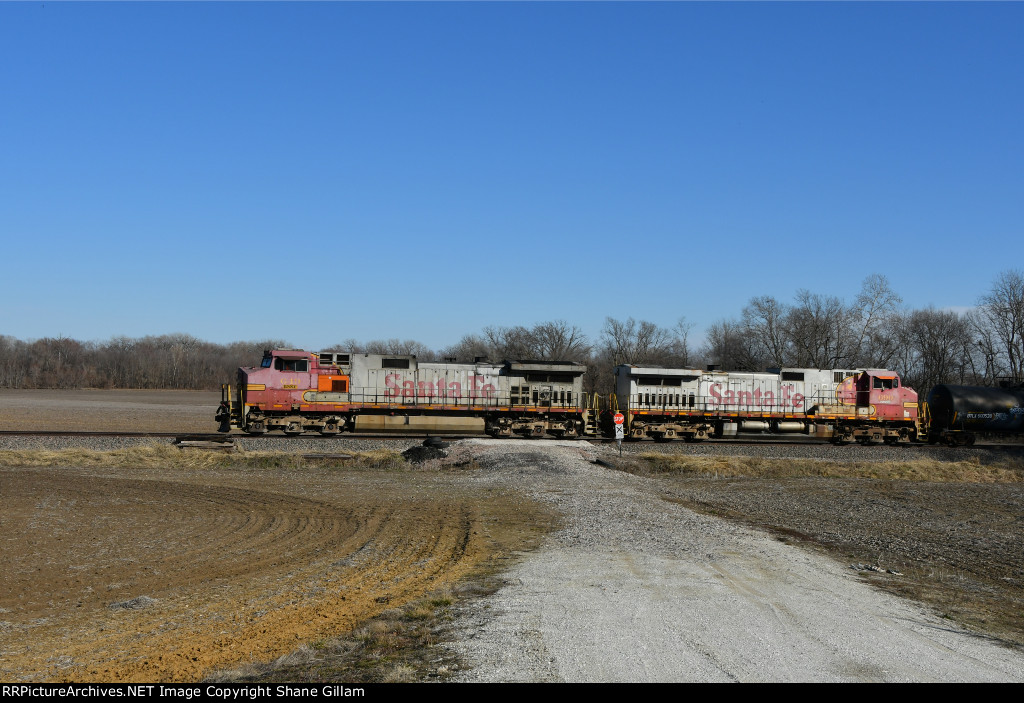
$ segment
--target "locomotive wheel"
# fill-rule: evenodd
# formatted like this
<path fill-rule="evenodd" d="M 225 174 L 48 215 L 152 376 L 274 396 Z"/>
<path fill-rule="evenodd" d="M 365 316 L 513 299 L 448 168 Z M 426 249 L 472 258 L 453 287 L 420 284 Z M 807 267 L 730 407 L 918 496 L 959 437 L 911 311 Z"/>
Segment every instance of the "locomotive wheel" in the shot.
<path fill-rule="evenodd" d="M 301 423 L 297 422 L 289 422 L 287 426 L 283 430 L 285 435 L 293 436 L 302 434 L 303 430 Z"/>

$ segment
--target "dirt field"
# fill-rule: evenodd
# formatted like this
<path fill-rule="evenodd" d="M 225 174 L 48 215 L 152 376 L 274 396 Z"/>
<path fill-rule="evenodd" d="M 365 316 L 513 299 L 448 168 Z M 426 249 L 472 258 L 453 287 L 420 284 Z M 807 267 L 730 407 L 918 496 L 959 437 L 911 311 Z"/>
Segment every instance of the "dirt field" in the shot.
<path fill-rule="evenodd" d="M 84 390 L 18 390 L 0 389 L 0 430 L 127 432 L 175 432 L 186 433 L 215 432 L 217 428 L 214 418 L 220 399 L 220 392 L 198 391 Z"/>
<path fill-rule="evenodd" d="M 466 490 L 448 491 L 445 476 L 426 477 L 373 471 L 354 473 L 319 469 L 181 473 L 67 469 L 0 470 L 0 491 L 6 502 L 0 533 L 6 569 L 0 600 L 0 681 L 194 681 L 209 671 L 241 662 L 270 660 L 299 646 L 349 630 L 356 622 L 456 581 L 489 553 L 490 525 L 514 523 L 523 506 Z"/>
<path fill-rule="evenodd" d="M 355 623 L 450 584 L 493 555 L 508 534 L 515 546 L 516 526 L 531 519 L 531 506 L 518 497 L 483 494 L 463 485 L 453 491 L 454 474 L 368 469 L 344 470 L 318 468 L 187 470 L 64 467 L 0 469 L 0 493 L 6 501 L 0 525 L 0 555 L 5 563 L 4 587 L 0 591 L 0 681 L 196 681 L 208 672 L 242 663 L 272 660 L 298 647 L 350 630 Z M 0 392 L 2 429 L 211 431 L 214 394 L 160 392 L 42 391 Z"/>

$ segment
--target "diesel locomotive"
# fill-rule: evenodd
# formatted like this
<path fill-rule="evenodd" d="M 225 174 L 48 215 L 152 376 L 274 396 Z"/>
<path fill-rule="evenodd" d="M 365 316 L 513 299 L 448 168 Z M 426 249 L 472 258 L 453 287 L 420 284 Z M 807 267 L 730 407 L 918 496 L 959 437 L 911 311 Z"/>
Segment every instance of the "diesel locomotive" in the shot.
<path fill-rule="evenodd" d="M 624 412 L 627 436 L 636 439 L 670 440 L 678 437 L 690 442 L 713 437 L 734 436 L 740 431 L 796 432 L 829 439 L 835 443 L 861 442 L 906 443 L 918 440 L 925 432 L 920 422 L 917 392 L 902 385 L 898 373 L 881 369 L 861 369 L 827 370 L 796 368 L 770 369 L 763 373 L 648 367 L 621 365 L 614 369 L 616 394 L 609 399 L 612 409 Z"/>
<path fill-rule="evenodd" d="M 421 362 L 413 355 L 267 350 L 259 366 L 238 368 L 236 385 L 224 385 L 216 418 L 222 431 L 240 430 L 254 435 L 276 430 L 288 434 L 402 430 L 485 433 L 495 437 L 561 437 L 614 436 L 613 416 L 623 414 L 626 438 L 697 441 L 755 431 L 803 433 L 840 443 L 906 443 L 928 439 L 927 414 L 920 412 L 917 392 L 902 385 L 898 373 L 882 369 L 773 369 L 760 373 L 621 365 L 615 368 L 615 393 L 602 400 L 584 391 L 585 366 L 574 362 L 522 360 L 495 362 L 480 358 L 471 363 Z"/>
<path fill-rule="evenodd" d="M 222 399 L 216 418 L 222 431 L 239 429 L 254 435 L 278 429 L 289 435 L 313 432 L 329 435 L 345 431 L 419 430 L 423 431 L 488 433 L 496 437 L 548 435 L 569 438 L 596 434 L 597 416 L 596 400 L 584 393 L 582 379 L 587 367 L 573 362 L 507 361 L 496 363 L 480 358 L 473 363 L 419 362 L 415 355 L 391 355 L 338 352 L 315 353 L 298 350 L 266 350 L 260 366 L 239 368 L 236 387 L 222 386 Z"/>

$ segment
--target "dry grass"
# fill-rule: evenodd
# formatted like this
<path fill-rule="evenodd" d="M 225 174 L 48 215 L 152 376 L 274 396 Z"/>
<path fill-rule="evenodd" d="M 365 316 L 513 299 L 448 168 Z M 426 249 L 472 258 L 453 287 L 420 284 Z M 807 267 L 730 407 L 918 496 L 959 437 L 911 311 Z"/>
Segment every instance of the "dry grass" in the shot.
<path fill-rule="evenodd" d="M 615 462 L 616 468 L 639 475 L 670 474 L 699 478 L 743 477 L 748 478 L 788 478 L 799 477 L 858 478 L 963 483 L 1014 483 L 1024 481 L 1024 468 L 1018 463 L 983 464 L 976 458 L 958 462 L 946 462 L 920 458 L 889 462 L 841 462 L 805 459 L 769 459 L 750 457 L 693 457 L 652 453 L 647 453 Z"/>
<path fill-rule="evenodd" d="M 124 449 L 104 451 L 79 449 L 43 450 L 0 450 L 0 467 L 52 467 L 71 466 L 89 468 L 179 469 L 194 470 L 251 467 L 270 469 L 285 469 L 303 467 L 343 467 L 348 470 L 361 468 L 378 470 L 401 469 L 408 466 L 400 453 L 388 450 L 378 450 L 352 453 L 352 459 L 329 457 L 311 457 L 285 452 L 227 452 L 179 449 L 169 443 L 153 442 L 146 445 Z"/>

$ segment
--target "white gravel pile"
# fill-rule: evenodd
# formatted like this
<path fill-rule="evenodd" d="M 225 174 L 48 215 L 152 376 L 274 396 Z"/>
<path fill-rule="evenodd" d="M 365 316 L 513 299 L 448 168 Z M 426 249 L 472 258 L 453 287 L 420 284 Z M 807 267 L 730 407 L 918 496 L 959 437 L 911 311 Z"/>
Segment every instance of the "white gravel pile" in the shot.
<path fill-rule="evenodd" d="M 556 506 L 564 515 L 564 527 L 510 572 L 507 586 L 494 595 L 463 606 L 458 651 L 471 666 L 459 680 L 489 682 L 532 681 L 602 682 L 815 681 L 1024 681 L 1024 655 L 962 632 L 917 605 L 880 593 L 862 582 L 844 565 L 727 522 L 694 513 L 659 497 L 653 481 L 603 468 L 589 462 L 596 454 L 612 459 L 612 451 L 575 443 L 469 440 L 459 443 L 479 453 L 478 461 L 486 469 L 474 479 L 498 487 L 517 487 Z"/>

